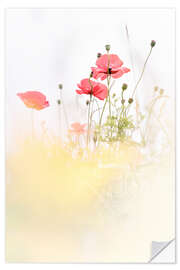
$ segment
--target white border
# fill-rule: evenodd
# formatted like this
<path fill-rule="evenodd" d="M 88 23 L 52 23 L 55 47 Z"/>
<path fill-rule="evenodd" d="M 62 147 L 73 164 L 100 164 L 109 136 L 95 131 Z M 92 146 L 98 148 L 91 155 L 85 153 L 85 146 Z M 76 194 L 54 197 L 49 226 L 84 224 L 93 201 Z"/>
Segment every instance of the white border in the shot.
<path fill-rule="evenodd" d="M 4 259 L 4 255 L 5 223 L 4 219 L 5 215 L 5 169 L 5 147 L 4 132 L 5 104 L 4 100 L 5 92 L 4 65 L 4 19 L 4 9 L 7 8 L 64 8 L 83 8 L 130 8 L 176 8 L 176 29 L 177 39 L 176 46 L 177 50 L 176 54 L 177 62 L 177 84 L 176 88 L 177 112 L 176 110 L 177 120 L 176 135 L 177 141 L 176 145 L 177 153 L 176 157 L 177 163 L 176 186 L 179 189 L 178 178 L 178 164 L 179 146 L 178 141 L 180 126 L 179 119 L 180 111 L 179 96 L 178 91 L 180 91 L 180 86 L 178 90 L 179 78 L 178 72 L 179 60 L 179 52 L 180 44 L 179 37 L 180 7 L 180 0 L 153 0 L 149 1 L 139 0 L 97 0 L 75 0 L 77 1 L 69 0 L 0 0 L 0 151 L 0 215 L 1 219 L 0 226 L 0 269 L 45 269 L 59 268 L 64 269 L 90 269 L 91 267 L 101 269 L 117 268 L 128 269 L 143 269 L 146 267 L 153 269 L 157 267 L 161 269 L 172 267 L 177 269 L 178 265 L 166 264 L 156 264 L 158 265 L 144 264 L 5 264 Z M 178 196 L 176 192 L 176 205 L 178 209 Z M 177 211 L 176 226 L 178 228 L 178 213 Z M 177 244 L 177 252 L 178 250 L 178 242 Z"/>

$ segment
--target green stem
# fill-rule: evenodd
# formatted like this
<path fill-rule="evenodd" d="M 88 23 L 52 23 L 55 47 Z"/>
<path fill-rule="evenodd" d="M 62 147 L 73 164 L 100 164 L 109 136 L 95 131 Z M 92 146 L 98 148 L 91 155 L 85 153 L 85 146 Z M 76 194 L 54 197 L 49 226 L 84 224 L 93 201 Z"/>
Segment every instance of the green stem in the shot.
<path fill-rule="evenodd" d="M 88 111 L 88 123 L 87 138 L 87 146 L 88 148 L 89 140 L 89 134 L 91 122 L 90 121 L 90 112 L 92 99 L 93 87 L 90 80 L 91 76 L 91 74 L 89 78 L 89 83 L 91 87 L 90 100 Z"/>
<path fill-rule="evenodd" d="M 139 84 L 142 78 L 145 71 L 146 66 L 149 58 L 152 52 L 153 47 L 152 46 L 147 57 L 143 66 L 143 68 L 139 78 L 135 86 L 132 94 L 132 98 L 133 98 Z M 128 113 L 130 105 L 129 103 L 127 107 L 126 106 L 126 111 L 124 112 Z"/>
<path fill-rule="evenodd" d="M 153 47 L 151 47 L 150 51 L 147 57 L 143 66 L 143 68 L 139 78 L 137 82 L 133 91 L 132 97 L 132 99 L 134 95 L 138 86 L 138 85 L 140 82 L 143 76 L 146 66 L 146 65 L 151 54 L 152 50 Z"/>
<path fill-rule="evenodd" d="M 87 146 L 88 148 L 89 141 L 89 137 L 90 123 L 90 112 L 91 102 L 92 96 L 90 93 L 90 101 L 88 111 L 88 124 L 87 137 Z"/>
<path fill-rule="evenodd" d="M 107 97 L 104 104 L 101 114 L 99 122 L 99 127 L 101 127 L 101 124 L 104 111 L 107 103 L 108 97 Z"/>

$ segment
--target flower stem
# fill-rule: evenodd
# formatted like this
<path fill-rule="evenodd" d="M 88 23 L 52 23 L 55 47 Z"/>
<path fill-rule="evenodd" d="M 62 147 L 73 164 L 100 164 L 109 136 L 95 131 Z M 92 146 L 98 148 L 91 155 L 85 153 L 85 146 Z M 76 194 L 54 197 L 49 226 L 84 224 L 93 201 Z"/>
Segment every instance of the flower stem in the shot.
<path fill-rule="evenodd" d="M 89 140 L 89 135 L 91 123 L 90 118 L 90 113 L 92 98 L 93 90 L 93 86 L 90 80 L 91 76 L 91 75 L 90 73 L 89 82 L 89 83 L 91 87 L 90 99 L 88 111 L 88 123 L 87 138 L 87 146 L 88 148 Z"/>
<path fill-rule="evenodd" d="M 92 98 L 92 96 L 90 93 L 90 100 L 88 110 L 88 124 L 87 137 L 87 148 L 89 143 L 89 139 L 90 125 L 90 110 Z"/>
<path fill-rule="evenodd" d="M 140 82 L 143 76 L 146 66 L 147 63 L 152 51 L 152 46 L 150 50 L 150 51 L 147 57 L 143 66 L 143 68 L 139 78 L 137 82 L 133 91 L 132 97 L 132 99 L 134 95 L 138 86 L 138 85 Z"/>
<path fill-rule="evenodd" d="M 150 56 L 152 52 L 153 47 L 152 46 L 147 57 L 144 63 L 142 71 L 138 80 L 135 86 L 132 94 L 132 98 L 133 98 L 139 84 L 143 76 L 147 63 Z M 130 105 L 129 103 L 128 106 L 126 108 L 126 113 L 128 113 Z"/>
<path fill-rule="evenodd" d="M 34 109 L 32 109 L 31 116 L 32 132 L 32 141 L 34 138 Z"/>

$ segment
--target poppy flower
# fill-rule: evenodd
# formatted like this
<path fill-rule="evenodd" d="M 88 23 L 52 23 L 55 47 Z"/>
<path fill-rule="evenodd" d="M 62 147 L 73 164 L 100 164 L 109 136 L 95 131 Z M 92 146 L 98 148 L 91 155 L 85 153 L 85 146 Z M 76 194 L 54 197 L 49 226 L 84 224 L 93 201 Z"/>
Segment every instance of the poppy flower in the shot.
<path fill-rule="evenodd" d="M 37 110 L 41 110 L 49 106 L 49 102 L 46 100 L 46 96 L 43 94 L 37 91 L 28 91 L 24 93 L 18 93 L 17 95 L 24 103 L 28 108 L 36 109 Z"/>
<path fill-rule="evenodd" d="M 78 122 L 74 122 L 76 123 L 71 124 L 71 128 L 73 129 L 69 129 L 69 132 L 76 135 L 80 135 L 85 133 L 86 132 L 85 128 L 86 124 L 81 124 Z"/>
<path fill-rule="evenodd" d="M 105 54 L 103 55 L 97 59 L 96 63 L 97 67 L 92 67 L 91 69 L 93 73 L 93 78 L 97 79 L 99 78 L 102 80 L 106 79 L 109 73 L 114 79 L 119 78 L 124 74 L 130 71 L 130 69 L 126 67 L 122 67 L 123 63 L 117 55 L 113 54 Z"/>
<path fill-rule="evenodd" d="M 82 94 L 91 94 L 97 98 L 101 100 L 104 100 L 108 95 L 108 90 L 106 86 L 104 84 L 90 80 L 90 82 L 88 78 L 86 79 L 81 80 L 80 84 L 78 84 L 76 85 L 80 88 L 76 90 L 76 94 L 77 93 L 81 95 Z"/>

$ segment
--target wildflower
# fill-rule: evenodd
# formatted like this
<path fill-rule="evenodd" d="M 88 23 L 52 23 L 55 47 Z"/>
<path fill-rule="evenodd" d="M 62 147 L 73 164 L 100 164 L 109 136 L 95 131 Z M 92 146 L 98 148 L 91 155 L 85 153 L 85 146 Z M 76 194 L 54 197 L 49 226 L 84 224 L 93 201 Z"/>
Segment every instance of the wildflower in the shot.
<path fill-rule="evenodd" d="M 85 133 L 86 132 L 85 128 L 86 124 L 81 124 L 78 122 L 74 122 L 76 123 L 71 124 L 71 128 L 73 129 L 69 129 L 69 131 L 71 134 L 80 135 Z"/>
<path fill-rule="evenodd" d="M 106 79 L 108 75 L 111 75 L 113 79 L 114 78 L 119 78 L 124 74 L 130 71 L 131 70 L 126 67 L 122 67 L 123 63 L 117 55 L 113 54 L 105 54 L 98 58 L 96 62 L 97 67 L 91 67 L 91 69 L 93 72 L 93 78 L 97 79 L 99 78 L 102 80 Z"/>
<path fill-rule="evenodd" d="M 108 89 L 107 88 L 104 84 L 90 80 L 86 78 L 86 79 L 81 80 L 80 84 L 78 84 L 76 85 L 80 88 L 76 90 L 76 93 L 81 95 L 82 94 L 90 94 L 101 100 L 103 100 L 107 97 L 108 93 Z"/>
<path fill-rule="evenodd" d="M 36 91 L 28 91 L 24 93 L 18 93 L 17 95 L 24 103 L 28 108 L 36 109 L 37 110 L 41 110 L 49 106 L 49 102 L 46 100 L 46 96 L 40 92 Z"/>

